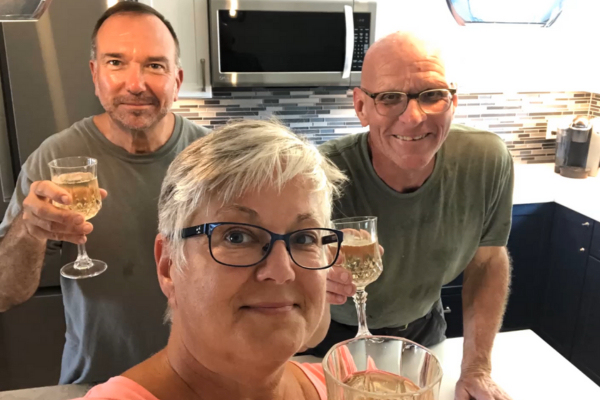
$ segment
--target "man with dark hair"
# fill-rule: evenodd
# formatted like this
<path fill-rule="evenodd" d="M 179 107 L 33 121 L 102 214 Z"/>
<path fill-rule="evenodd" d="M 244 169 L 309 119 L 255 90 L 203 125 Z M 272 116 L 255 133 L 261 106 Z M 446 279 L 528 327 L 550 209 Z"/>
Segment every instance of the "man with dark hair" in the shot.
<path fill-rule="evenodd" d="M 57 253 L 62 265 L 74 260 L 77 254 L 77 244 L 87 242 L 87 235 L 94 231 L 87 246 L 89 253 L 108 263 L 108 269 L 101 276 L 83 280 L 61 280 L 67 328 L 60 383 L 98 382 L 121 373 L 165 346 L 169 329 L 162 324 L 163 296 L 157 282 L 152 249 L 157 228 L 157 201 L 162 180 L 170 163 L 187 145 L 208 132 L 204 129 L 170 112 L 182 82 L 183 74 L 178 62 L 179 54 L 177 37 L 170 23 L 153 8 L 134 2 L 121 2 L 105 12 L 94 29 L 90 65 L 96 93 L 106 112 L 80 121 L 69 128 L 48 138 L 28 159 L 23 166 L 10 204 L 0 228 L 0 313 L 29 299 L 38 288 L 44 258 Z M 50 182 L 49 160 L 71 156 L 87 156 L 99 160 L 98 179 L 104 197 L 111 193 L 91 225 L 75 212 L 54 207 L 50 201 L 68 204 L 72 201 L 67 191 Z"/>
<path fill-rule="evenodd" d="M 180 66 L 180 46 L 178 38 L 174 29 L 170 22 L 160 13 L 153 8 L 140 3 L 129 1 L 122 1 L 107 10 L 96 23 L 91 38 L 91 60 L 95 60 L 96 58 L 97 45 L 96 40 L 99 30 L 106 20 L 112 16 L 117 14 L 121 14 L 129 12 L 138 14 L 139 15 L 154 15 L 166 26 L 175 43 L 176 52 L 175 53 L 175 60 L 178 66 Z"/>

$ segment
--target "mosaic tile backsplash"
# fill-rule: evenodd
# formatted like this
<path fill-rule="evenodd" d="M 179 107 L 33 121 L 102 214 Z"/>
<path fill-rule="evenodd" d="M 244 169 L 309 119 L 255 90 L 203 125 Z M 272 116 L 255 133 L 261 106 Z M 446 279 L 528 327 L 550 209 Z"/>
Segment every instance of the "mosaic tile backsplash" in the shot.
<path fill-rule="evenodd" d="M 198 124 L 213 128 L 232 119 L 267 119 L 275 116 L 297 133 L 306 136 L 312 143 L 319 144 L 331 139 L 358 132 L 364 131 L 354 111 L 352 100 L 352 91 L 338 88 L 257 89 L 229 92 L 221 91 L 213 92 L 213 99 L 183 99 L 174 104 L 174 112 L 186 117 Z M 566 115 L 587 115 L 600 117 L 600 95 L 584 92 L 522 92 L 518 93 L 486 93 L 460 94 L 454 122 L 471 126 L 496 133 L 505 141 L 516 163 L 546 163 L 554 161 L 555 139 L 546 139 L 548 119 Z"/>

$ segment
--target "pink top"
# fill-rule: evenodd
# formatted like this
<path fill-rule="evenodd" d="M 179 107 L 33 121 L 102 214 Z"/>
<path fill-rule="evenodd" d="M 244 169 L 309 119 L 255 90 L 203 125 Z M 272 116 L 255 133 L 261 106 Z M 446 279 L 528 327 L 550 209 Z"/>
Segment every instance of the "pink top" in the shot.
<path fill-rule="evenodd" d="M 76 399 L 77 400 L 93 399 L 100 400 L 159 400 L 142 386 L 130 379 L 122 376 L 118 376 L 112 378 L 105 383 L 94 387 L 88 392 L 84 398 Z M 322 400 L 326 400 L 327 396 L 323 369 L 320 364 L 312 364 L 306 363 L 300 364 L 292 361 L 292 363 L 299 367 L 303 371 L 314 386 Z"/>

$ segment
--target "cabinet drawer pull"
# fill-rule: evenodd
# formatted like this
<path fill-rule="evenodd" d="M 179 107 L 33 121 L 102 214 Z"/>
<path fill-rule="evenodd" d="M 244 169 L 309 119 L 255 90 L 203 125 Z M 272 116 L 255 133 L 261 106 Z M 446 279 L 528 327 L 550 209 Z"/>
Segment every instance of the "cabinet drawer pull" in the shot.
<path fill-rule="evenodd" d="M 445 307 L 443 311 L 444 314 L 449 314 L 453 311 L 449 308 L 451 307 Z"/>
<path fill-rule="evenodd" d="M 588 222 L 586 222 L 581 225 L 585 227 L 591 226 L 590 225 L 590 223 Z"/>
<path fill-rule="evenodd" d="M 581 247 L 583 248 L 580 248 L 580 252 L 585 252 L 585 248 Z"/>

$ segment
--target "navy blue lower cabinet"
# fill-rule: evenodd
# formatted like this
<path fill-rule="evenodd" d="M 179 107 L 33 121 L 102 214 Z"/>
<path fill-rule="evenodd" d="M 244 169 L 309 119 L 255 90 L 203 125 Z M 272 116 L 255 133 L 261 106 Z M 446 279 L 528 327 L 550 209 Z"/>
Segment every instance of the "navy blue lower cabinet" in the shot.
<path fill-rule="evenodd" d="M 463 337 L 463 324 L 462 301 L 462 296 L 460 292 L 456 294 L 452 294 L 442 295 L 442 303 L 444 311 L 444 316 L 447 324 L 446 337 L 448 338 Z"/>
<path fill-rule="evenodd" d="M 504 331 L 533 328 L 536 324 L 539 306 L 539 299 L 543 284 L 542 277 L 548 261 L 548 247 L 555 204 L 551 203 L 538 204 L 518 205 L 513 207 L 513 217 L 512 228 L 507 247 L 511 255 L 513 268 L 511 290 L 502 329 Z M 448 326 L 446 336 L 451 337 L 463 336 L 462 293 L 462 274 L 457 279 L 442 288 L 442 301 Z"/>
<path fill-rule="evenodd" d="M 561 206 L 557 205 L 553 224 L 550 248 L 550 260 L 546 273 L 545 289 L 540 308 L 540 322 L 536 332 L 567 359 L 571 358 L 574 337 L 578 320 L 590 245 L 592 233 L 593 221 L 580 214 Z"/>
<path fill-rule="evenodd" d="M 590 248 L 590 255 L 594 257 L 599 260 L 600 260 L 600 222 L 595 222 L 594 232 L 593 233 L 592 242 Z"/>
<path fill-rule="evenodd" d="M 575 365 L 591 379 L 600 385 L 600 260 L 593 257 L 589 257 L 586 271 L 584 287 L 582 295 L 581 307 L 575 337 L 571 361 Z"/>
<path fill-rule="evenodd" d="M 512 261 L 512 276 L 510 293 L 502 327 L 502 331 L 506 331 L 533 328 L 537 323 L 537 311 L 539 307 L 539 295 L 542 290 L 543 276 L 548 260 L 548 246 L 550 239 L 552 220 L 555 204 L 551 203 L 519 205 L 513 206 L 513 215 L 512 228 L 507 247 Z"/>

